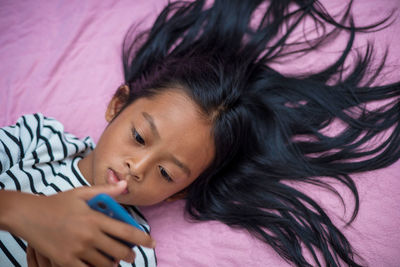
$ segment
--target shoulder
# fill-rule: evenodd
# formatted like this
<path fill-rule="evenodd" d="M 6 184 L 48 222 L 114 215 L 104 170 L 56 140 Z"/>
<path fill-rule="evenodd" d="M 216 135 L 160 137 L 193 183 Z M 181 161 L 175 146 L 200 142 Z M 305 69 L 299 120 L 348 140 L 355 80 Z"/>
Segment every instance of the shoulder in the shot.
<path fill-rule="evenodd" d="M 57 134 L 64 134 L 64 128 L 62 124 L 56 120 L 52 118 L 47 117 L 40 113 L 30 114 L 24 115 L 18 118 L 15 124 L 2 128 L 0 132 L 0 137 L 3 142 L 10 144 L 10 143 L 18 146 L 26 152 L 30 150 L 34 147 L 38 146 L 46 140 L 51 139 L 52 135 Z"/>
<path fill-rule="evenodd" d="M 23 158 L 25 154 L 29 149 L 33 143 L 36 143 L 38 130 L 43 124 L 44 116 L 38 113 L 39 114 L 33 114 L 21 116 L 16 122 L 15 124 L 1 128 L 0 129 L 0 137 L 1 151 L 6 153 L 9 157 L 12 163 L 14 161 L 12 159 L 16 160 L 19 158 Z"/>
<path fill-rule="evenodd" d="M 40 113 L 30 114 L 24 115 L 18 118 L 15 124 L 2 128 L 3 133 L 9 133 L 8 136 L 13 135 L 13 136 L 23 138 L 28 137 L 33 140 L 36 136 L 40 136 L 41 130 L 45 127 L 51 127 L 59 131 L 63 131 L 64 129 L 63 125 L 55 119 L 47 117 Z"/>
<path fill-rule="evenodd" d="M 55 119 L 44 115 L 40 113 L 22 115 L 15 124 L 7 127 L 1 128 L 0 133 L 0 141 L 8 151 L 18 151 L 18 155 L 10 155 L 14 163 L 26 157 L 34 157 L 36 163 L 40 162 L 44 160 L 47 162 L 60 160 L 72 155 L 81 153 L 94 148 L 94 143 L 90 137 L 80 139 L 75 136 L 64 131 L 64 127 L 62 123 Z"/>

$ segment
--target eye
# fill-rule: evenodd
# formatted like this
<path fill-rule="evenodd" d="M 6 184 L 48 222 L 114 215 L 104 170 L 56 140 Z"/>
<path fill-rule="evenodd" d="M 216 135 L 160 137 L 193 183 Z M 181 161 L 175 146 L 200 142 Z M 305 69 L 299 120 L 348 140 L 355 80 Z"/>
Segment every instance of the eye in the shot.
<path fill-rule="evenodd" d="M 172 179 L 167 172 L 163 167 L 159 166 L 160 173 L 163 178 L 169 182 L 170 182 L 174 181 Z"/>
<path fill-rule="evenodd" d="M 145 141 L 144 140 L 136 130 L 137 129 L 132 129 L 132 133 L 133 137 L 137 143 L 140 143 L 138 144 L 144 145 L 145 143 Z"/>

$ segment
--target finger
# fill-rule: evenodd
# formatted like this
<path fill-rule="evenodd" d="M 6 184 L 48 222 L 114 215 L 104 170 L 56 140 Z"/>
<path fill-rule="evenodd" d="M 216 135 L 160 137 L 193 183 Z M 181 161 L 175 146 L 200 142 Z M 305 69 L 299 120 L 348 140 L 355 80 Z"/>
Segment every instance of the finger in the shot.
<path fill-rule="evenodd" d="M 155 248 L 155 240 L 152 239 L 150 235 L 126 223 L 118 221 L 100 213 L 96 214 L 96 216 L 99 216 L 99 221 L 102 221 L 100 226 L 102 231 L 114 237 L 125 241 L 129 243 L 150 248 Z"/>
<path fill-rule="evenodd" d="M 49 261 L 51 262 L 51 266 L 54 267 L 61 267 L 61 266 L 57 264 L 53 261 Z"/>
<path fill-rule="evenodd" d="M 82 255 L 82 260 L 89 266 L 113 266 L 114 262 L 114 259 L 113 259 L 108 255 L 100 251 L 95 249 L 91 249 L 86 252 L 85 255 Z"/>
<path fill-rule="evenodd" d="M 135 254 L 131 248 L 127 245 L 121 242 L 121 241 L 109 236 L 109 235 L 104 234 L 98 237 L 98 242 L 96 242 L 96 247 L 101 251 L 112 257 L 115 261 L 123 260 L 127 262 L 134 262 L 135 258 Z"/>
<path fill-rule="evenodd" d="M 28 245 L 27 250 L 27 262 L 29 267 L 38 267 L 38 265 L 35 253 L 33 249 Z"/>
<path fill-rule="evenodd" d="M 125 190 L 127 186 L 127 182 L 124 180 L 122 180 L 114 184 L 110 184 L 100 185 L 88 187 L 83 187 L 75 189 L 74 190 L 82 199 L 87 200 L 101 193 L 104 193 L 109 195 L 113 197 L 119 195 Z"/>
<path fill-rule="evenodd" d="M 51 263 L 49 259 L 46 257 L 45 257 L 40 253 L 35 250 L 34 250 L 37 261 L 39 267 L 51 267 Z"/>
<path fill-rule="evenodd" d="M 132 263 L 134 263 L 136 258 L 136 253 L 132 250 L 134 249 L 130 249 L 131 254 L 121 260 Z"/>

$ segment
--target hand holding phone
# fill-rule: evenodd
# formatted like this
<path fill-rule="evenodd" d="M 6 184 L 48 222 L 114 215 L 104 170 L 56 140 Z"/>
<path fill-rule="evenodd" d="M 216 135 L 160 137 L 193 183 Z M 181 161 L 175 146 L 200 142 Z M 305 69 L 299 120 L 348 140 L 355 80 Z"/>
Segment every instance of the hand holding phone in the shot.
<path fill-rule="evenodd" d="M 90 207 L 95 210 L 101 212 L 106 215 L 110 217 L 129 224 L 133 226 L 142 231 L 144 231 L 143 227 L 124 209 L 121 205 L 116 202 L 113 198 L 106 194 L 98 194 L 87 202 Z M 116 239 L 130 247 L 134 247 L 134 244 L 131 244 L 122 240 Z"/>

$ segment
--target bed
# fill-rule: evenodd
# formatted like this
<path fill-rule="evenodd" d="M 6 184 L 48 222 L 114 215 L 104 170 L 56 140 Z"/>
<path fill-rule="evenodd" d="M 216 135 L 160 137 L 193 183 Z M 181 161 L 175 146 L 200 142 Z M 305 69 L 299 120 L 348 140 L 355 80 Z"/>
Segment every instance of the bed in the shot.
<path fill-rule="evenodd" d="M 66 130 L 80 137 L 91 136 L 97 141 L 106 124 L 104 114 L 107 104 L 114 92 L 123 81 L 121 60 L 121 45 L 124 35 L 131 23 L 141 21 L 143 27 L 149 26 L 167 1 L 163 0 L 98 0 L 44 1 L 1 0 L 0 5 L 0 127 L 12 124 L 23 114 L 40 112 L 48 116 L 56 118 L 64 124 Z M 152 235 L 157 242 L 156 252 L 159 266 L 290 266 L 268 246 L 254 238 L 244 231 L 230 228 L 218 222 L 193 222 L 183 214 L 184 201 L 175 201 L 141 209 L 152 227 Z M 341 228 L 359 253 L 370 266 L 400 266 L 400 233 L 398 229 L 400 222 L 400 161 L 389 167 L 376 171 L 354 175 L 360 192 L 361 205 L 359 215 L 350 227 Z M 380 32 L 362 35 L 359 45 L 365 44 L 365 38 L 374 39 L 381 52 L 387 43 L 391 49 L 388 57 L 389 70 L 395 70 L 400 60 L 400 18 L 390 27 Z M 356 22 L 369 22 L 387 15 L 398 4 L 398 0 L 364 0 L 355 2 Z M 331 212 L 333 220 L 342 227 L 344 223 L 342 217 L 349 218 L 352 200 L 348 191 L 341 191 L 350 204 L 345 212 L 337 197 L 326 191 L 304 186 L 304 190 L 317 199 Z M 294 66 L 294 70 L 312 66 L 317 62 L 323 62 L 334 56 L 335 49 L 322 51 L 303 60 L 303 65 Z M 387 72 L 384 82 L 400 78 L 397 72 Z M 331 9 L 340 4 L 336 0 Z"/>

